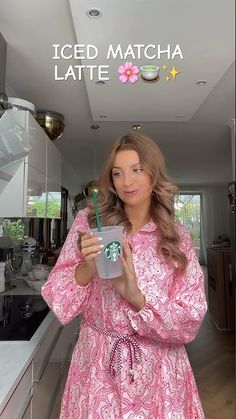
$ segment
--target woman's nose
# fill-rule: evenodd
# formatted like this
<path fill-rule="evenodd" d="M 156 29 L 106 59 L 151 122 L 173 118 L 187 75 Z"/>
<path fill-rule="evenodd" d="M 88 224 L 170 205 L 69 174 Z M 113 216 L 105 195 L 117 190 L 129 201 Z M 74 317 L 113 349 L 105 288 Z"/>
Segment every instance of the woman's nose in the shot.
<path fill-rule="evenodd" d="M 123 178 L 123 182 L 124 186 L 126 186 L 127 187 L 132 185 L 133 183 L 133 178 L 132 174 L 124 174 Z"/>

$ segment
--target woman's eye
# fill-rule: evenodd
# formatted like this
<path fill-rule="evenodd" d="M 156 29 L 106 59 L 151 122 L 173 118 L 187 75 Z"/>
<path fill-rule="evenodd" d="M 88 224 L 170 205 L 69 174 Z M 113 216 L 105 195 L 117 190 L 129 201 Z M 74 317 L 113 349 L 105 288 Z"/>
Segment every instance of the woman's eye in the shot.
<path fill-rule="evenodd" d="M 117 176 L 121 175 L 121 172 L 113 172 L 112 174 L 113 176 Z"/>
<path fill-rule="evenodd" d="M 141 168 L 136 168 L 132 170 L 135 172 L 141 172 L 144 170 Z"/>

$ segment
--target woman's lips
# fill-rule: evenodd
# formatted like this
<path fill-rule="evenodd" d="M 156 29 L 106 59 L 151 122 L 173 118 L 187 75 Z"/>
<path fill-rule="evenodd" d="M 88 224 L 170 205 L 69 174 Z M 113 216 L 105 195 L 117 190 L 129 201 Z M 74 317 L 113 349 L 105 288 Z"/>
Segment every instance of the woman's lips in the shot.
<path fill-rule="evenodd" d="M 139 190 L 136 190 L 132 191 L 123 191 L 123 193 L 127 196 L 131 196 L 135 195 L 138 191 Z"/>

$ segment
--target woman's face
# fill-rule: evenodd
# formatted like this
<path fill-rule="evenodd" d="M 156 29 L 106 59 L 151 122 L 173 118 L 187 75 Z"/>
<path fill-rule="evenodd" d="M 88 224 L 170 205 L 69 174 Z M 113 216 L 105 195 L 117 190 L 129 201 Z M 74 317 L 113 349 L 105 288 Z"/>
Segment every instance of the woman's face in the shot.
<path fill-rule="evenodd" d="M 151 198 L 152 190 L 151 179 L 150 175 L 146 173 L 140 162 L 139 156 L 137 152 L 133 150 L 124 150 L 116 153 L 112 169 L 112 175 L 114 186 L 119 197 L 126 205 L 131 206 L 135 206 L 145 204 L 151 204 Z"/>

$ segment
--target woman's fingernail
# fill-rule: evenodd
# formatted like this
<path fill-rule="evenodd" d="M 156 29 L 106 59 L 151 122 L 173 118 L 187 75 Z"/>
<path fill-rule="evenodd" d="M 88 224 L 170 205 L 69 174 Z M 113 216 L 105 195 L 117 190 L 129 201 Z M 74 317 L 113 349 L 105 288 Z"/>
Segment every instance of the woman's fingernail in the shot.
<path fill-rule="evenodd" d="M 102 237 L 98 237 L 98 240 L 101 241 L 104 239 Z"/>
<path fill-rule="evenodd" d="M 101 254 L 101 251 L 98 251 L 97 254 Z"/>
<path fill-rule="evenodd" d="M 103 248 L 105 246 L 102 244 L 98 246 L 101 248 Z"/>

